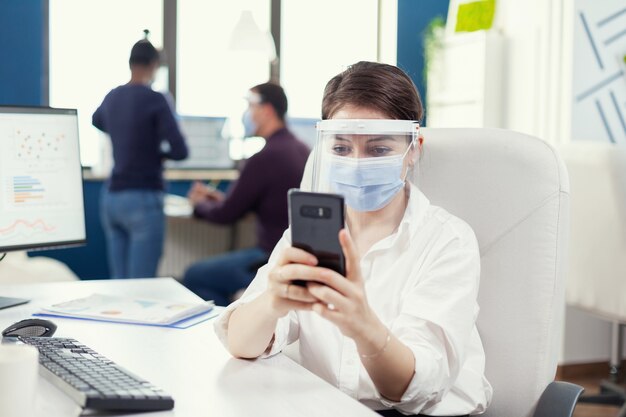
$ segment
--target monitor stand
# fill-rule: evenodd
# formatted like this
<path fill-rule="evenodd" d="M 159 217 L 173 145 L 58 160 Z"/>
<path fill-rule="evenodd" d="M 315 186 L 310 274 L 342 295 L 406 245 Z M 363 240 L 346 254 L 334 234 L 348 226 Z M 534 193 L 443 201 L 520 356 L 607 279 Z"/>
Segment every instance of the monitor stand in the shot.
<path fill-rule="evenodd" d="M 4 297 L 0 297 L 0 309 L 3 309 L 28 303 L 30 300 L 26 299 L 14 298 Z"/>

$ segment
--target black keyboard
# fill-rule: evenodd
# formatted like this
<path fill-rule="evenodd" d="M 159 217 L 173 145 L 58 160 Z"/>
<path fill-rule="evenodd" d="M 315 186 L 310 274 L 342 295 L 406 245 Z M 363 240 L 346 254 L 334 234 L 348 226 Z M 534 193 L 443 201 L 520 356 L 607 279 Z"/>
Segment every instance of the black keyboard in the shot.
<path fill-rule="evenodd" d="M 67 394 L 83 408 L 102 410 L 129 411 L 143 411 L 166 410 L 172 409 L 174 405 L 174 400 L 162 391 L 143 379 L 132 374 L 110 360 L 75 340 L 70 338 L 26 337 L 17 338 L 22 342 L 36 347 L 39 351 L 40 374 Z"/>

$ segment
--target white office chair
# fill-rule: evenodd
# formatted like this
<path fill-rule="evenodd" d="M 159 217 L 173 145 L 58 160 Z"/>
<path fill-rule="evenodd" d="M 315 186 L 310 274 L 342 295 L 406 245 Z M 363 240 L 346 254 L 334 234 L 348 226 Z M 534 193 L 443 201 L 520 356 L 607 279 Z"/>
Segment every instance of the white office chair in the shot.
<path fill-rule="evenodd" d="M 433 204 L 440 206 L 469 223 L 475 231 L 481 250 L 481 283 L 479 293 L 480 312 L 478 326 L 486 352 L 486 375 L 494 389 L 493 401 L 484 417 L 570 417 L 582 390 L 579 386 L 563 382 L 554 382 L 563 324 L 564 302 L 564 270 L 569 217 L 569 187 L 567 171 L 555 151 L 543 141 L 527 135 L 499 129 L 422 128 L 425 137 L 424 150 L 416 175 L 416 182 Z M 312 158 L 309 159 L 301 188 L 308 189 Z M 298 360 L 293 348 L 285 353 Z"/>
<path fill-rule="evenodd" d="M 548 417 L 571 416 L 582 389 L 576 385 L 553 381 L 555 375 L 563 325 L 564 299 L 564 271 L 569 222 L 569 187 L 567 171 L 555 151 L 542 140 L 519 133 L 496 129 L 424 129 L 424 152 L 419 166 L 417 183 L 433 204 L 440 206 L 469 223 L 476 233 L 480 247 L 482 272 L 479 296 L 480 312 L 478 326 L 486 352 L 486 375 L 494 389 L 493 403 L 484 415 L 490 417 Z"/>

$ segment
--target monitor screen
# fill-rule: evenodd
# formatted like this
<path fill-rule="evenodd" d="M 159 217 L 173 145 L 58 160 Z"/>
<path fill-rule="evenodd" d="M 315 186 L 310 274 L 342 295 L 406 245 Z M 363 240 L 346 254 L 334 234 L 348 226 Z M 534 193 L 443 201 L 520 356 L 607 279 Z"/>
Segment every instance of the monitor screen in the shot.
<path fill-rule="evenodd" d="M 180 169 L 230 169 L 234 167 L 234 161 L 230 158 L 229 151 L 229 141 L 222 132 L 226 118 L 210 117 L 180 116 L 179 123 L 182 132 L 186 139 L 189 150 L 189 157 L 181 161 L 175 161 L 169 160 L 165 163 L 167 168 Z"/>
<path fill-rule="evenodd" d="M 287 118 L 287 124 L 289 128 L 293 133 L 296 137 L 304 142 L 313 150 L 317 140 L 317 131 L 316 126 L 319 119 L 307 118 Z"/>
<path fill-rule="evenodd" d="M 86 236 L 82 178 L 79 149 L 77 114 L 76 109 L 59 109 L 32 107 L 0 107 L 0 253 L 16 250 L 38 249 L 86 243 Z"/>

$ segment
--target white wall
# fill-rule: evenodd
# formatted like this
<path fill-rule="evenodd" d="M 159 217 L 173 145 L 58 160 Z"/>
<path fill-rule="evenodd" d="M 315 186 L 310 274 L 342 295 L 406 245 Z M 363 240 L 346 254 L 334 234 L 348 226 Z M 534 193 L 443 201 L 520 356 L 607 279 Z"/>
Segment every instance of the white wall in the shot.
<path fill-rule="evenodd" d="M 624 9 L 624 0 L 525 0 L 498 0 L 495 25 L 506 37 L 508 49 L 505 89 L 505 127 L 535 135 L 552 143 L 566 143 L 572 140 L 596 140 L 626 143 L 626 105 L 626 66 L 622 62 L 626 46 L 626 35 L 620 35 L 626 26 L 626 14 L 620 12 Z M 602 117 L 597 107 L 602 107 Z"/>
<path fill-rule="evenodd" d="M 573 141 L 574 147 L 579 139 L 609 143 L 607 132 L 596 107 L 598 103 L 603 106 L 614 140 L 619 143 L 621 138 L 626 138 L 626 128 L 620 133 L 620 125 L 616 111 L 611 106 L 610 93 L 615 94 L 623 104 L 623 98 L 626 94 L 626 86 L 623 79 L 608 85 L 580 101 L 580 95 L 618 70 L 612 48 L 620 42 L 605 45 L 603 40 L 626 26 L 626 16 L 611 20 L 610 24 L 600 24 L 605 17 L 623 9 L 623 1 L 619 0 L 576 0 L 565 2 L 562 17 L 555 16 L 555 20 L 562 20 L 563 59 L 565 64 L 563 73 L 562 88 L 561 131 L 564 139 L 560 142 Z M 609 360 L 610 353 L 611 323 L 576 307 L 567 307 L 565 329 L 563 337 L 563 348 L 560 363 L 567 364 Z M 601 60 L 603 68 L 599 66 L 582 21 L 581 14 L 584 14 Z M 597 205 L 594 218 L 602 219 L 604 213 L 613 212 L 616 208 Z M 609 254 L 615 247 L 592 248 Z M 623 233 L 617 223 L 611 233 Z M 607 242 L 621 240 L 618 236 L 612 236 Z M 622 46 L 626 41 L 626 36 L 620 40 Z M 619 266 L 615 265 L 616 275 L 621 275 L 617 270 Z M 614 191 L 621 192 L 620 187 Z M 626 358 L 626 349 L 623 354 Z"/>
<path fill-rule="evenodd" d="M 505 74 L 504 87 L 504 126 L 509 129 L 535 135 L 551 143 L 560 143 L 563 139 L 560 128 L 562 116 L 563 100 L 563 88 L 567 83 L 564 69 L 567 51 L 562 47 L 562 18 L 567 1 L 562 0 L 529 0 L 525 1 L 511 0 L 498 0 L 497 5 L 495 27 L 502 32 L 506 40 Z"/>
<path fill-rule="evenodd" d="M 444 82 L 428 91 L 439 93 L 439 97 L 429 97 L 429 114 L 433 112 L 432 105 L 442 101 L 454 101 L 467 102 L 468 109 L 455 113 L 442 114 L 438 120 L 429 119 L 429 126 L 497 126 L 533 135 L 555 144 L 568 141 L 569 131 L 564 132 L 563 127 L 569 111 L 571 76 L 567 70 L 571 68 L 571 49 L 564 46 L 564 27 L 568 24 L 563 17 L 571 7 L 570 0 L 497 0 L 495 21 L 489 35 L 503 40 L 504 48 L 492 46 L 486 49 L 494 53 L 487 55 L 487 69 L 497 68 L 497 74 L 502 76 L 502 82 L 477 65 L 486 57 L 461 45 L 468 57 L 462 57 L 467 64 L 460 66 L 444 53 L 438 55 L 444 65 L 436 70 L 432 67 L 429 76 L 429 85 L 433 79 L 442 78 Z M 468 75 L 467 71 L 478 68 L 484 75 L 484 92 L 494 92 L 500 96 L 496 110 L 489 110 L 489 116 L 498 111 L 497 122 L 475 119 L 470 124 L 460 116 L 469 109 L 477 107 L 476 102 L 480 97 L 466 97 L 467 92 L 483 81 L 481 75 Z M 447 38 L 444 42 L 443 49 L 451 49 L 449 43 L 462 43 L 462 36 L 453 33 L 453 29 L 446 27 Z M 459 78 L 471 78 L 472 82 L 463 81 L 466 88 L 450 87 L 450 73 Z M 453 0 L 447 22 L 454 22 L 455 6 Z M 433 64 L 439 64 L 437 58 Z"/>
<path fill-rule="evenodd" d="M 572 99 L 575 92 L 573 86 L 574 52 L 575 6 L 582 1 L 590 3 L 586 0 L 569 1 L 565 0 L 529 0 L 525 1 L 511 0 L 498 0 L 495 25 L 506 37 L 506 47 L 504 87 L 504 127 L 537 136 L 554 145 L 568 144 L 572 138 Z M 564 364 L 602 361 L 610 359 L 610 323 L 574 307 L 566 308 L 562 350 L 559 363 Z M 620 2 L 616 0 L 611 0 L 612 4 Z"/>
<path fill-rule="evenodd" d="M 493 29 L 501 34 L 504 40 L 503 75 L 501 92 L 502 102 L 501 127 L 537 136 L 556 146 L 568 145 L 573 139 L 575 122 L 586 123 L 586 116 L 573 114 L 573 103 L 582 86 L 580 79 L 580 68 L 575 66 L 575 53 L 579 54 L 582 46 L 575 35 L 580 28 L 580 14 L 576 9 L 581 5 L 602 4 L 601 8 L 605 14 L 609 7 L 623 9 L 623 0 L 524 0 L 497 0 L 496 13 Z M 579 309 L 568 306 L 566 310 L 560 363 L 576 363 L 608 360 L 610 352 L 610 324 Z M 577 225 L 593 224 L 595 216 L 599 218 L 616 208 L 608 203 L 604 206 L 594 207 L 596 213 L 577 220 Z M 440 126 L 455 125 L 459 120 L 456 115 L 449 113 L 441 120 L 436 120 Z M 451 87 L 448 81 L 448 95 L 458 100 L 463 88 Z M 459 68 L 448 65 L 433 77 L 429 77 L 429 83 L 437 76 Z M 591 13 L 590 18 L 595 26 L 602 20 L 602 13 Z M 610 262 L 616 259 L 609 257 L 607 264 L 608 275 L 619 275 L 616 267 L 611 270 Z M 573 245 L 584 252 L 584 243 L 570 241 L 570 250 Z M 576 204 L 584 204 L 586 198 L 576 194 Z M 446 91 L 445 85 L 438 88 L 429 88 L 429 97 L 433 91 Z M 593 248 L 602 251 L 601 245 L 604 241 L 600 238 Z M 600 39 L 606 41 L 609 31 L 603 29 Z M 465 51 L 477 61 L 484 57 Z M 500 64 L 493 60 L 487 64 L 493 66 Z M 620 233 L 614 227 L 607 233 Z M 612 126 L 618 126 L 617 120 L 612 120 Z M 589 173 L 585 172 L 581 175 L 586 178 Z M 494 81 L 489 77 L 486 82 Z"/>

